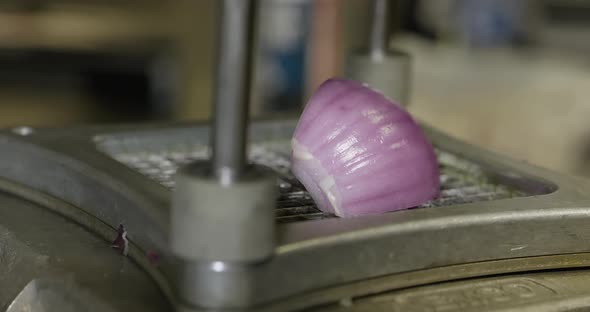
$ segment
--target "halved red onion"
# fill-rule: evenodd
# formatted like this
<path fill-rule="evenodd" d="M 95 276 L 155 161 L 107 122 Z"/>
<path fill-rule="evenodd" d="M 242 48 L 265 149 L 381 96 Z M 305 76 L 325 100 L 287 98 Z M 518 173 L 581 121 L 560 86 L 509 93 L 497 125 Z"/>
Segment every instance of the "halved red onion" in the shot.
<path fill-rule="evenodd" d="M 292 171 L 310 193 L 320 210 L 342 217 L 346 217 L 388 212 L 413 207 L 435 198 L 439 192 L 439 178 L 436 158 L 432 147 L 414 120 L 402 107 L 385 97 L 380 93 L 353 80 L 331 79 L 322 84 L 308 102 L 297 125 L 292 141 Z"/>

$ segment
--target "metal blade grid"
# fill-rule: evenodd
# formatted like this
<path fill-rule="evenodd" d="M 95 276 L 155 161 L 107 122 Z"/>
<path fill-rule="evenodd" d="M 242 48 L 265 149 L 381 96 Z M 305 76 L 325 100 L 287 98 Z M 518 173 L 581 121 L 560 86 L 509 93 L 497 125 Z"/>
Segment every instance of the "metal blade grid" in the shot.
<path fill-rule="evenodd" d="M 440 173 L 441 191 L 440 197 L 415 208 L 437 207 L 525 196 L 525 194 L 506 185 L 494 183 L 477 164 L 442 150 L 436 150 Z M 318 210 L 309 194 L 290 171 L 289 142 L 283 140 L 274 142 L 255 143 L 251 145 L 249 156 L 250 162 L 266 166 L 274 170 L 279 176 L 280 195 L 277 201 L 277 208 L 276 213 L 278 222 L 292 222 L 327 218 L 334 217 Z M 180 149 L 142 150 L 135 148 L 106 152 L 113 158 L 168 188 L 172 189 L 174 185 L 173 176 L 178 168 L 193 161 L 208 159 L 210 152 L 207 145 L 195 144 Z"/>

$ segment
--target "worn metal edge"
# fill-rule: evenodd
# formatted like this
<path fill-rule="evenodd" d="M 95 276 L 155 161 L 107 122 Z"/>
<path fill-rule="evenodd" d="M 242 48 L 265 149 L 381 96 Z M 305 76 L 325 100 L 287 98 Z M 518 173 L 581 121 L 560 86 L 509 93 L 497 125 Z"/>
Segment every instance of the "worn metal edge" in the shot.
<path fill-rule="evenodd" d="M 0 192 L 21 198 L 49 210 L 82 227 L 101 238 L 105 241 L 105 248 L 108 248 L 110 244 L 117 235 L 117 229 L 111 226 L 85 211 L 55 197 L 21 184 L 0 177 Z M 158 286 L 170 303 L 174 304 L 176 300 L 169 281 L 145 256 L 145 252 L 130 240 L 128 252 L 126 256 L 136 263 L 140 269 L 147 273 L 150 277 Z"/>

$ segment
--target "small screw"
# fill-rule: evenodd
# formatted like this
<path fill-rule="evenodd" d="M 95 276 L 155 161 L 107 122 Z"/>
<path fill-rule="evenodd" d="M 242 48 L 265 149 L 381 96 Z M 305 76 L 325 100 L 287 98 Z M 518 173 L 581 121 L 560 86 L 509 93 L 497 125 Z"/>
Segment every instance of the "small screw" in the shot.
<path fill-rule="evenodd" d="M 345 308 L 349 308 L 353 306 L 353 302 L 352 298 L 342 298 L 339 302 L 340 306 L 344 307 Z"/>
<path fill-rule="evenodd" d="M 25 136 L 26 136 L 30 135 L 34 133 L 34 129 L 32 127 L 24 126 L 19 126 L 21 127 L 16 127 L 12 129 L 12 132 L 18 135 Z"/>

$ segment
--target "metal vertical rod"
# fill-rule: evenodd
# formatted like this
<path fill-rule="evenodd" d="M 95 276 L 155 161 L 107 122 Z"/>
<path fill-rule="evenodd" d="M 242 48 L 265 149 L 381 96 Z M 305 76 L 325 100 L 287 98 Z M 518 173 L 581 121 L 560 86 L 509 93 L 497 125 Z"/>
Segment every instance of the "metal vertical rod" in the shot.
<path fill-rule="evenodd" d="M 386 52 L 388 44 L 387 45 L 388 35 L 387 30 L 388 0 L 373 0 L 373 11 L 372 22 L 370 32 L 370 54 L 372 58 L 377 59 L 382 59 Z"/>
<path fill-rule="evenodd" d="M 247 133 L 248 105 L 249 100 L 252 46 L 254 31 L 254 0 L 221 0 L 220 20 L 219 25 L 220 32 L 218 46 L 218 59 L 214 97 L 214 124 L 212 136 L 213 155 L 213 172 L 222 184 L 229 184 L 238 179 L 245 165 Z"/>

